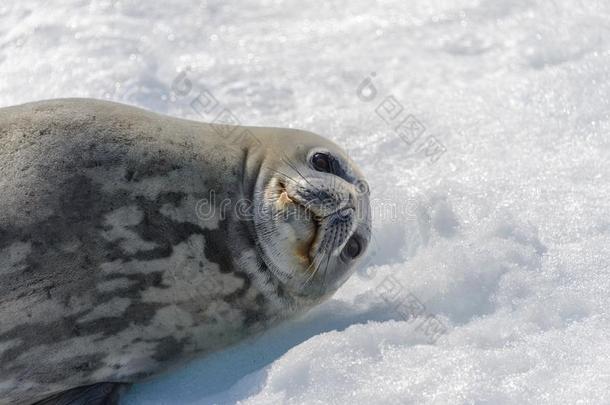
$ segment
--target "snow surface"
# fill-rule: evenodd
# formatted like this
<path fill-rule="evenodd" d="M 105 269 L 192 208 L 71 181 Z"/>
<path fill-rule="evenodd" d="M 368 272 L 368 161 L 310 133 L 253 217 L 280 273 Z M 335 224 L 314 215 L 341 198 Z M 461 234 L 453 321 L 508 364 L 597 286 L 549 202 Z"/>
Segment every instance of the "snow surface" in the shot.
<path fill-rule="evenodd" d="M 346 148 L 369 177 L 375 213 L 373 253 L 365 266 L 329 301 L 299 320 L 284 325 L 260 337 L 137 387 L 125 398 L 125 404 L 418 403 L 610 403 L 610 79 L 610 5 L 603 0 L 532 1 L 438 0 L 334 1 L 306 2 L 295 0 L 236 1 L 24 0 L 0 3 L 0 106 L 56 97 L 81 96 L 112 99 L 179 116 L 211 122 L 217 113 L 200 115 L 190 106 L 193 99 L 207 91 L 244 124 L 303 128 L 328 136 Z M 390 95 L 424 127 L 423 137 L 444 145 L 445 154 L 428 156 L 417 144 L 409 146 L 374 110 Z M 423 316 L 413 319 L 404 303 L 423 304 Z M 377 92 L 356 91 L 368 76 Z M 187 82 L 176 75 L 186 70 Z"/>

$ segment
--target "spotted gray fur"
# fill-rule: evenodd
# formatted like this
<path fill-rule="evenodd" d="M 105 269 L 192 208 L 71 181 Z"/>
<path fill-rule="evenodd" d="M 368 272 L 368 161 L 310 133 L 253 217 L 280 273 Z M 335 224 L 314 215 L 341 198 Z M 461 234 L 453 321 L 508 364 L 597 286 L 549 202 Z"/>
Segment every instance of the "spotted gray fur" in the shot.
<path fill-rule="evenodd" d="M 196 203 L 214 189 L 218 201 L 250 198 L 258 177 L 251 174 L 262 163 L 248 156 L 254 144 L 247 140 L 236 143 L 215 133 L 206 124 L 170 118 L 123 105 L 93 100 L 68 99 L 35 103 L 0 109 L 0 294 L 0 403 L 33 403 L 66 390 L 106 382 L 133 383 L 195 356 L 217 350 L 252 334 L 310 305 L 286 290 L 261 259 L 252 222 L 230 215 L 204 219 L 197 217 Z"/>

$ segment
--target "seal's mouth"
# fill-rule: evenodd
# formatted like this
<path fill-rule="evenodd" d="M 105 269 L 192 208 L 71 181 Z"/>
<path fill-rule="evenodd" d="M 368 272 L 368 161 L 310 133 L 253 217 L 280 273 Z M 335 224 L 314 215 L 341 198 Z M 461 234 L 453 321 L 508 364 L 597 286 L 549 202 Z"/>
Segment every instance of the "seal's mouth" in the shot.
<path fill-rule="evenodd" d="M 294 253 L 301 263 L 309 267 L 313 262 L 316 252 L 316 247 L 321 237 L 321 219 L 295 196 L 291 194 L 285 182 L 278 180 L 275 189 L 275 203 L 278 214 L 279 214 L 277 219 L 289 225 L 294 230 Z"/>
<path fill-rule="evenodd" d="M 321 294 L 329 290 L 329 286 L 337 286 L 336 281 L 348 273 L 349 261 L 343 253 L 348 239 L 352 237 L 355 215 L 349 194 L 325 185 L 320 179 L 314 178 L 303 179 L 300 183 L 285 175 L 271 177 L 264 186 L 259 202 L 261 210 L 257 210 L 257 222 L 256 227 L 264 260 L 271 271 L 282 282 L 301 293 L 307 291 L 307 294 Z M 360 246 L 354 241 L 355 250 Z"/>

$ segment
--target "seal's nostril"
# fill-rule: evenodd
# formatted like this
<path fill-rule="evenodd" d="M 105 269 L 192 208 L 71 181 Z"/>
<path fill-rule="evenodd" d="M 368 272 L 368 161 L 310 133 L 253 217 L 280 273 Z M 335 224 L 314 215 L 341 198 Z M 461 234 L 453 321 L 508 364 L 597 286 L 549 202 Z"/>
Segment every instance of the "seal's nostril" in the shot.
<path fill-rule="evenodd" d="M 334 202 L 334 198 L 327 192 L 323 190 L 318 190 L 316 194 L 316 198 L 323 203 Z"/>
<path fill-rule="evenodd" d="M 368 184 L 365 180 L 357 180 L 355 184 L 358 193 L 363 194 L 369 194 L 370 192 L 370 188 Z"/>
<path fill-rule="evenodd" d="M 341 219 L 345 219 L 349 218 L 354 211 L 354 208 L 352 207 L 347 207 L 340 209 L 337 213 L 337 214 Z"/>

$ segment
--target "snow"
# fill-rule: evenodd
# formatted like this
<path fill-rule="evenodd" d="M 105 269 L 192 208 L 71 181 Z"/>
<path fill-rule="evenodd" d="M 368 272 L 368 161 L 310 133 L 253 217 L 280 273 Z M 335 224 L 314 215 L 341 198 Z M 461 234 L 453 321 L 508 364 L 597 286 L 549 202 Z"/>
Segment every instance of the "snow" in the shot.
<path fill-rule="evenodd" d="M 330 300 L 305 316 L 242 344 L 135 387 L 124 400 L 124 404 L 419 403 L 610 403 L 610 394 L 610 113 L 610 5 L 600 0 L 532 1 L 412 0 L 300 2 L 296 0 L 143 2 L 132 0 L 26 0 L 0 4 L 0 107 L 47 98 L 75 96 L 111 99 L 178 116 L 211 122 L 226 107 L 241 124 L 304 128 L 324 135 L 343 145 L 368 175 L 375 211 L 373 251 L 365 266 Z M 384 121 L 392 106 L 410 120 L 411 132 L 397 133 L 395 120 Z M 194 98 L 212 95 L 218 104 L 213 111 L 192 108 Z M 445 153 L 426 155 L 426 142 L 433 142 Z M 365 79 L 375 87 L 367 93 L 359 87 Z M 422 133 L 410 147 L 404 139 Z"/>

